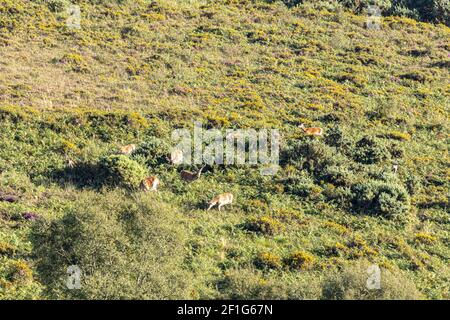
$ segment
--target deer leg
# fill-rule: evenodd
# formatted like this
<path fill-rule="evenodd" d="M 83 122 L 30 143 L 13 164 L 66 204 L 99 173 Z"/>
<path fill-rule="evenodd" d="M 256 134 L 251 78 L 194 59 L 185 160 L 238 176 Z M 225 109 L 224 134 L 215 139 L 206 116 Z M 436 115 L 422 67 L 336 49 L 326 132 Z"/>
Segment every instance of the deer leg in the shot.
<path fill-rule="evenodd" d="M 209 211 L 215 204 L 216 203 L 211 203 L 208 209 L 206 210 Z"/>

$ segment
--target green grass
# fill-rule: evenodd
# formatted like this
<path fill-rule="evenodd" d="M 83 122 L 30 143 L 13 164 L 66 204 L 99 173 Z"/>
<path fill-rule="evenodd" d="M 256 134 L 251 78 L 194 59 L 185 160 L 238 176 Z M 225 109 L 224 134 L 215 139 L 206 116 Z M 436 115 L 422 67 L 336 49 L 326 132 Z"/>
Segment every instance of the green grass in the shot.
<path fill-rule="evenodd" d="M 161 0 L 156 2 L 132 1 L 121 4 L 93 4 L 81 0 L 82 30 L 69 30 L 65 25 L 64 11 L 53 13 L 45 1 L 0 0 L 0 40 L 0 194 L 17 196 L 17 202 L 0 201 L 0 299 L 143 298 L 198 298 L 449 299 L 450 219 L 448 213 L 449 161 L 448 152 L 449 70 L 449 27 L 396 17 L 384 17 L 381 31 L 365 29 L 366 17 L 326 6 L 306 4 L 289 8 L 280 2 L 248 1 L 215 1 L 211 3 Z M 179 178 L 178 169 L 165 162 L 172 129 L 193 126 L 193 120 L 201 120 L 206 128 L 278 128 L 283 136 L 281 169 L 274 178 L 261 176 L 258 168 L 241 166 L 209 167 L 199 180 L 187 185 Z M 135 142 L 139 148 L 126 167 L 143 166 L 162 180 L 159 193 L 144 193 L 112 183 L 104 176 L 104 161 L 122 145 Z M 204 211 L 207 202 L 220 192 L 233 192 L 237 202 L 223 211 Z M 378 264 L 382 269 L 382 291 L 369 292 L 364 288 L 367 265 Z M 82 290 L 68 290 L 65 286 L 66 268 L 75 263 L 83 270 Z M 324 128 L 325 135 L 316 139 L 305 138 L 297 125 L 301 123 Z M 77 162 L 72 170 L 65 165 L 65 153 Z M 34 212 L 41 218 L 35 221 L 25 220 L 23 213 Z M 392 174 L 392 164 L 400 165 L 397 175 Z"/>

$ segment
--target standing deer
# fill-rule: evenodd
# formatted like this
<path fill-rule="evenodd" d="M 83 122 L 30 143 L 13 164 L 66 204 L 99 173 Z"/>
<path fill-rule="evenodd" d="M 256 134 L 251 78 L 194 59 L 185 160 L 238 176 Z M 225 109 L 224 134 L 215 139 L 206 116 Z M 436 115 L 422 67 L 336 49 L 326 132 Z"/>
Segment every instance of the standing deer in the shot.
<path fill-rule="evenodd" d="M 142 191 L 157 191 L 157 189 L 160 183 L 160 179 L 155 176 L 151 176 L 142 180 L 140 187 Z"/>
<path fill-rule="evenodd" d="M 205 165 L 204 165 L 195 173 L 193 173 L 189 171 L 183 170 L 180 174 L 182 179 L 188 182 L 191 182 L 200 178 L 202 171 L 205 167 Z"/>
<path fill-rule="evenodd" d="M 119 154 L 128 155 L 132 154 L 136 149 L 136 145 L 134 144 L 131 144 L 127 145 L 120 147 L 118 152 Z"/>
<path fill-rule="evenodd" d="M 399 166 L 397 165 L 399 164 L 394 164 L 392 167 L 394 174 L 397 174 Z"/>
<path fill-rule="evenodd" d="M 302 125 L 297 126 L 301 129 L 308 135 L 313 136 L 321 136 L 323 133 L 323 129 L 319 127 L 317 127 L 305 128 L 304 124 L 300 124 Z"/>
<path fill-rule="evenodd" d="M 223 193 L 225 194 L 221 194 L 212 199 L 208 204 L 209 204 L 209 208 L 206 210 L 210 210 L 214 205 L 218 204 L 218 208 L 220 212 L 222 206 L 229 204 L 232 204 L 233 200 L 233 194 L 229 193 Z"/>

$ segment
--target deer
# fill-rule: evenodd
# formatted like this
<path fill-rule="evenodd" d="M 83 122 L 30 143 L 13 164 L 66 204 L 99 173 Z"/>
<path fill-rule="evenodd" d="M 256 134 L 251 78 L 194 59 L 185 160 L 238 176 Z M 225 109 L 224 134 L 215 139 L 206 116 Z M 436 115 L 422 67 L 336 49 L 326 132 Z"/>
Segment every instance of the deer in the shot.
<path fill-rule="evenodd" d="M 218 210 L 220 211 L 222 206 L 229 204 L 232 204 L 233 200 L 233 194 L 229 193 L 224 193 L 215 197 L 208 203 L 209 205 L 207 211 L 217 204 L 218 204 Z"/>
<path fill-rule="evenodd" d="M 397 174 L 399 166 L 397 165 L 399 164 L 393 164 L 392 167 L 394 174 Z"/>
<path fill-rule="evenodd" d="M 65 155 L 64 154 L 65 158 L 66 165 L 69 169 L 73 169 L 75 166 L 76 165 L 74 160 L 72 160 L 66 153 Z"/>
<path fill-rule="evenodd" d="M 182 179 L 188 182 L 191 182 L 196 180 L 200 178 L 202 171 L 205 167 L 205 165 L 204 165 L 195 173 L 193 173 L 189 171 L 183 170 L 180 174 Z"/>
<path fill-rule="evenodd" d="M 315 127 L 307 128 L 303 125 L 305 124 L 300 124 L 298 127 L 304 131 L 307 135 L 314 136 L 321 136 L 323 133 L 323 129 L 319 127 Z"/>
<path fill-rule="evenodd" d="M 160 183 L 160 179 L 155 176 L 150 176 L 144 179 L 143 179 L 140 186 L 141 190 L 146 191 L 144 192 L 150 191 L 154 191 L 156 192 L 158 187 Z"/>
<path fill-rule="evenodd" d="M 133 153 L 136 149 L 136 145 L 134 144 L 128 144 L 130 145 L 126 145 L 119 148 L 118 153 L 124 155 L 129 155 Z"/>

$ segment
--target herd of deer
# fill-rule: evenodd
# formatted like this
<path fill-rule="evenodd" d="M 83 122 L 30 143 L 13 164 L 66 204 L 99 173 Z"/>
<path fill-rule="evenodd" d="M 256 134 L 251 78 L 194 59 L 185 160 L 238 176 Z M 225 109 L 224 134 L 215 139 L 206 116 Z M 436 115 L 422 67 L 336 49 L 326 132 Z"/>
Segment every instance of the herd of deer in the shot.
<path fill-rule="evenodd" d="M 208 203 L 209 206 L 207 210 L 209 210 L 217 204 L 219 212 L 223 206 L 228 204 L 232 204 L 234 197 L 232 193 L 224 193 L 216 196 Z M 157 191 L 160 181 L 158 177 L 154 176 L 149 176 L 142 180 L 140 185 L 140 189 L 146 192 L 149 191 Z M 192 182 L 200 178 L 202 172 L 205 167 L 203 166 L 196 172 L 192 172 L 184 170 L 180 172 L 181 179 L 187 182 Z M 323 133 L 323 129 L 318 127 L 307 128 L 302 124 L 298 126 L 304 133 L 310 136 L 321 136 Z M 175 150 L 170 157 L 169 162 L 176 165 L 181 164 L 183 160 L 183 154 L 181 150 Z M 129 144 L 119 148 L 118 153 L 125 155 L 131 155 L 136 150 L 137 146 L 134 144 Z M 69 158 L 70 163 L 67 164 L 70 166 L 74 163 Z"/>

